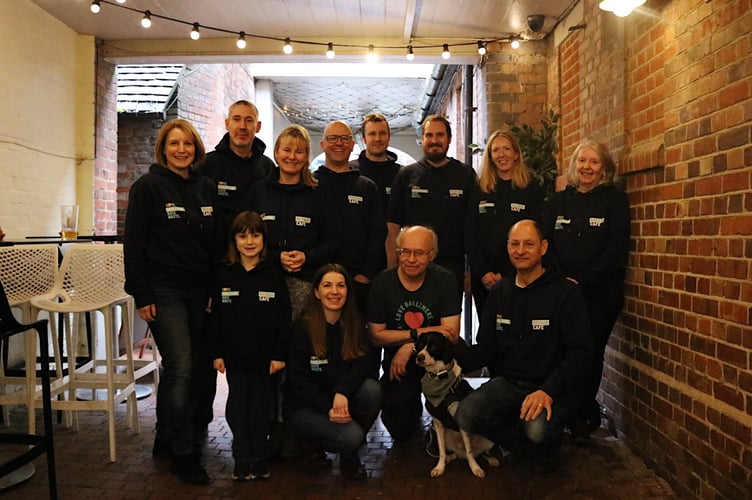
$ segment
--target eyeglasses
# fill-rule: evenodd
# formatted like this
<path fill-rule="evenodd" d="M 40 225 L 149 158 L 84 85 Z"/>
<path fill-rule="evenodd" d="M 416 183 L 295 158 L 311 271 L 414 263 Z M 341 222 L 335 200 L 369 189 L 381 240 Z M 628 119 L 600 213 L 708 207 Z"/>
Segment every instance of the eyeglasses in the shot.
<path fill-rule="evenodd" d="M 352 135 L 328 135 L 323 138 L 329 143 L 332 144 L 337 142 L 338 140 L 344 143 L 350 142 L 354 139 Z"/>
<path fill-rule="evenodd" d="M 412 255 L 417 259 L 422 259 L 428 257 L 433 250 L 416 249 L 412 249 L 398 248 L 396 252 L 397 252 L 398 256 L 403 257 L 408 257 Z"/>

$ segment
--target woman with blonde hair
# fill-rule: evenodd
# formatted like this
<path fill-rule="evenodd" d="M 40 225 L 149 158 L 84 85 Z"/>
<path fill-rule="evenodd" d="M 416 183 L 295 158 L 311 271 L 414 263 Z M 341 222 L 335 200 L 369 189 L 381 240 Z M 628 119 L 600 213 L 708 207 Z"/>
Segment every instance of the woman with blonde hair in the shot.
<path fill-rule="evenodd" d="M 207 484 L 210 478 L 199 463 L 192 439 L 192 412 L 195 378 L 192 342 L 200 333 L 209 299 L 209 289 L 214 263 L 218 256 L 213 244 L 218 226 L 215 211 L 217 205 L 215 185 L 211 180 L 195 173 L 194 167 L 205 159 L 204 146 L 194 126 L 186 120 L 176 119 L 165 123 L 159 131 L 155 148 L 155 164 L 131 186 L 124 230 L 125 290 L 134 297 L 139 316 L 149 324 L 162 357 L 162 373 L 157 395 L 157 420 L 153 454 L 154 458 L 172 458 L 170 470 L 182 480 L 192 484 Z"/>
<path fill-rule="evenodd" d="M 514 271 L 506 247 L 508 230 L 517 222 L 524 219 L 531 219 L 541 222 L 544 197 L 542 190 L 525 165 L 517 139 L 511 133 L 497 129 L 489 138 L 483 156 L 479 180 L 480 190 L 478 198 L 471 201 L 466 223 L 465 245 L 471 272 L 471 284 L 477 310 L 480 315 L 491 287 L 504 277 L 511 275 Z"/>
<path fill-rule="evenodd" d="M 311 280 L 316 269 L 333 258 L 337 247 L 341 224 L 338 216 L 334 211 L 328 194 L 318 187 L 318 182 L 310 172 L 311 139 L 306 129 L 298 125 L 291 125 L 282 130 L 275 143 L 274 154 L 277 167 L 267 179 L 252 185 L 245 208 L 259 213 L 267 226 L 268 234 L 266 245 L 270 261 L 276 262 L 285 272 L 290 292 L 294 320 L 300 314 L 308 298 Z"/>
<path fill-rule="evenodd" d="M 616 165 L 606 146 L 594 140 L 586 140 L 576 147 L 567 174 L 569 184 L 564 191 L 557 193 L 547 212 L 545 226 L 549 242 L 549 257 L 553 265 L 557 265 L 566 277 L 579 285 L 586 302 L 593 341 L 593 362 L 584 378 L 579 384 L 579 404 L 570 426 L 575 441 L 586 440 L 591 432 L 601 425 L 599 406 L 595 398 L 601 381 L 605 348 L 624 301 L 624 288 L 630 241 L 630 209 L 627 194 L 615 184 Z"/>

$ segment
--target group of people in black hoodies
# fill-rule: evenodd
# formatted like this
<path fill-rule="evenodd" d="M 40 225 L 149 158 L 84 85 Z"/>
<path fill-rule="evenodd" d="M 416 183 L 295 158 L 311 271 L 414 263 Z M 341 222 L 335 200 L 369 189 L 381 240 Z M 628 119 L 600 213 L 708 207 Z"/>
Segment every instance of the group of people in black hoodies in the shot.
<path fill-rule="evenodd" d="M 271 376 L 287 368 L 283 413 L 291 431 L 309 439 L 314 428 L 328 451 L 339 452 L 342 472 L 357 479 L 366 475 L 356 450 L 377 414 L 382 392 L 374 381 L 376 358 L 363 321 L 369 281 L 386 266 L 393 229 L 386 224 L 392 186 L 410 195 L 409 175 L 393 183 L 400 168 L 387 148 L 390 130 L 383 115 L 366 116 L 361 132 L 367 148 L 353 164 L 348 162 L 354 142 L 350 128 L 340 121 L 329 123 L 320 142 L 327 161 L 314 175 L 310 172 L 311 137 L 303 127 L 292 125 L 281 131 L 274 145 L 274 163 L 264 155 L 265 144 L 255 136 L 261 125 L 255 105 L 241 100 L 230 106 L 223 139 L 208 157 L 196 129 L 184 119 L 165 122 L 156 140 L 155 165 L 131 187 L 125 230 L 126 289 L 135 299 L 139 316 L 149 323 L 162 355 L 163 373 L 157 396 L 157 422 L 153 456 L 172 459 L 170 470 L 186 482 L 203 485 L 210 480 L 200 463 L 200 445 L 211 420 L 216 378 L 212 369 L 228 373 L 227 419 L 233 433 L 234 480 L 269 478 L 269 423 L 279 411 Z M 464 236 L 456 246 L 446 241 L 444 248 L 466 248 L 482 325 L 477 340 L 494 344 L 491 325 L 505 314 L 483 306 L 488 294 L 498 294 L 512 285 L 519 268 L 509 260 L 507 233 L 516 222 L 532 218 L 539 238 L 549 246 L 550 266 L 560 269 L 587 302 L 577 321 L 592 325 L 595 364 L 581 358 L 583 376 L 567 382 L 578 388 L 569 424 L 576 432 L 593 427 L 598 407 L 594 399 L 599 384 L 606 341 L 622 305 L 629 232 L 629 209 L 625 194 L 614 185 L 615 166 L 607 150 L 597 143 L 584 143 L 577 149 L 569 172 L 570 184 L 544 211 L 541 192 L 522 162 L 519 146 L 511 134 L 494 133 L 488 143 L 478 186 L 466 186 L 461 197 L 469 200 Z M 470 363 L 495 367 L 500 378 L 507 369 L 485 354 Z M 313 463 L 329 463 L 319 447 L 310 451 Z M 500 437 L 465 417 L 476 432 Z M 450 254 L 448 264 L 459 274 L 459 257 Z M 552 401 L 541 399 L 540 403 L 550 417 Z M 530 393 L 543 389 L 543 383 L 535 381 Z M 461 214 L 448 211 L 449 220 Z"/>

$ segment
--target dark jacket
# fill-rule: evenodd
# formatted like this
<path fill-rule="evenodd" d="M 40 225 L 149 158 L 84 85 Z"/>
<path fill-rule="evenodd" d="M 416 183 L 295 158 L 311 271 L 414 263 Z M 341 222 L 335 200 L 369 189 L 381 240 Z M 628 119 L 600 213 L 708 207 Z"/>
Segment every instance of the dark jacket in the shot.
<path fill-rule="evenodd" d="M 279 184 L 279 169 L 275 168 L 270 177 L 253 185 L 246 200 L 243 204 L 244 209 L 253 210 L 261 215 L 267 226 L 266 247 L 269 261 L 279 264 L 281 252 L 295 250 L 305 252 L 306 260 L 302 270 L 290 276 L 310 282 L 316 269 L 322 265 L 333 260 L 338 248 L 338 242 L 341 230 L 340 216 L 335 211 L 328 193 L 319 187 L 313 188 L 300 183 L 295 185 Z"/>
<path fill-rule="evenodd" d="M 455 159 L 450 159 L 449 163 L 439 168 L 433 167 L 424 159 L 416 163 L 402 168 L 397 175 L 393 183 L 388 212 L 387 221 L 401 226 L 424 225 L 431 227 L 437 233 L 439 242 L 438 259 L 464 259 L 464 226 L 471 199 L 475 199 L 475 193 L 479 189 L 475 172 L 469 167 Z"/>
<path fill-rule="evenodd" d="M 465 227 L 465 246 L 472 274 L 480 278 L 489 272 L 498 273 L 504 276 L 514 274 L 514 268 L 510 261 L 506 244 L 509 230 L 517 221 L 530 218 L 542 224 L 544 194 L 534 179 L 523 189 L 514 189 L 510 181 L 498 179 L 494 192 L 486 193 L 478 190 L 474 199 L 472 199 Z"/>
<path fill-rule="evenodd" d="M 621 188 L 611 184 L 603 184 L 586 193 L 581 193 L 571 186 L 556 195 L 546 213 L 545 229 L 549 243 L 549 259 L 563 271 L 564 275 L 577 280 L 586 299 L 615 295 L 613 300 L 619 300 L 623 293 L 630 242 L 630 211 L 628 197 Z"/>
<path fill-rule="evenodd" d="M 217 257 L 213 250 L 217 227 L 215 212 L 216 202 L 216 192 L 214 184 L 208 179 L 191 172 L 187 179 L 158 164 L 152 164 L 148 173 L 139 178 L 131 187 L 124 231 L 125 280 L 125 290 L 134 297 L 138 308 L 155 303 L 152 292 L 154 286 L 164 286 L 177 288 L 198 287 L 208 287 L 211 279 L 212 264 Z"/>
<path fill-rule="evenodd" d="M 555 399 L 564 392 L 569 392 L 587 370 L 592 356 L 592 341 L 585 303 L 579 288 L 556 271 L 546 271 L 542 276 L 524 288 L 516 286 L 514 277 L 504 278 L 492 287 L 481 318 L 476 344 L 470 347 L 458 343 L 459 350 L 463 352 L 457 357 L 465 373 L 488 365 L 495 367 L 495 376 L 502 376 L 511 381 L 534 385 Z"/>
<path fill-rule="evenodd" d="M 230 227 L 234 218 L 241 210 L 241 204 L 247 195 L 250 188 L 254 183 L 267 178 L 274 168 L 274 162 L 263 154 L 266 148 L 266 144 L 257 137 L 253 141 L 251 149 L 252 153 L 250 157 L 243 158 L 234 153 L 230 147 L 229 134 L 227 132 L 216 146 L 214 151 L 207 154 L 205 161 L 198 168 L 198 173 L 207 177 L 214 181 L 217 186 L 218 204 L 219 236 L 224 247 L 226 244 Z"/>
<path fill-rule="evenodd" d="M 384 214 L 386 216 L 392 184 L 394 179 L 401 167 L 397 160 L 397 155 L 389 150 L 386 151 L 387 160 L 382 162 L 375 162 L 368 159 L 364 149 L 357 159 L 350 162 L 350 167 L 359 169 L 362 175 L 372 180 L 376 183 L 381 197 Z"/>
<path fill-rule="evenodd" d="M 334 260 L 345 266 L 352 276 L 362 274 L 370 280 L 379 272 L 386 267 L 385 242 L 387 232 L 386 223 L 377 186 L 373 181 L 361 175 L 360 171 L 354 169 L 339 174 L 322 165 L 315 173 L 320 183 L 319 187 L 329 193 L 336 211 L 341 214 L 342 226 L 339 250 Z"/>
<path fill-rule="evenodd" d="M 363 355 L 347 362 L 341 358 L 343 335 L 339 323 L 332 325 L 327 324 L 327 358 L 316 358 L 304 320 L 299 320 L 293 328 L 290 352 L 286 369 L 286 378 L 284 387 L 283 414 L 287 417 L 302 408 L 309 408 L 321 414 L 327 414 L 332 405 L 335 393 L 339 393 L 351 399 L 366 379 L 374 372 L 375 366 L 374 358 L 370 351 L 369 342 L 364 342 L 367 352 Z"/>
<path fill-rule="evenodd" d="M 291 306 L 287 287 L 282 271 L 275 265 L 267 261 L 261 261 L 257 266 L 247 272 L 240 263 L 219 265 L 212 290 L 212 310 L 209 323 L 211 331 L 213 359 L 223 358 L 227 366 L 235 364 L 249 368 L 268 371 L 270 360 L 286 361 L 288 356 L 291 316 Z"/>

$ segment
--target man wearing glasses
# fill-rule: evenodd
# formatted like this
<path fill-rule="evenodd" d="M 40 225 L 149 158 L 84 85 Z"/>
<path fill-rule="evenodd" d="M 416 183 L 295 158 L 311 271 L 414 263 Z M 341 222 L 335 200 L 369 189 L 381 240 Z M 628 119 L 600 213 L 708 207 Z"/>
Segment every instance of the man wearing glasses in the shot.
<path fill-rule="evenodd" d="M 346 123 L 339 121 L 328 123 L 320 144 L 325 156 L 325 162 L 315 173 L 321 188 L 328 192 L 336 212 L 340 214 L 343 230 L 340 237 L 339 248 L 335 261 L 345 266 L 353 278 L 354 284 L 354 292 L 358 307 L 364 316 L 369 284 L 375 275 L 386 267 L 386 259 L 384 247 L 387 232 L 385 218 L 377 186 L 372 180 L 361 175 L 359 170 L 351 168 L 349 158 L 354 146 L 352 131 Z"/>
<path fill-rule="evenodd" d="M 396 239 L 397 266 L 386 269 L 373 280 L 368 301 L 368 322 L 371 339 L 374 344 L 384 346 L 383 375 L 381 379 L 382 393 L 382 421 L 396 443 L 405 442 L 413 435 L 422 414 L 420 379 L 424 371 L 413 361 L 413 346 L 419 335 L 428 331 L 439 331 L 452 341 L 457 341 L 460 327 L 460 305 L 454 277 L 451 272 L 433 263 L 438 251 L 438 239 L 435 232 L 423 226 L 412 226 L 401 229 Z"/>

